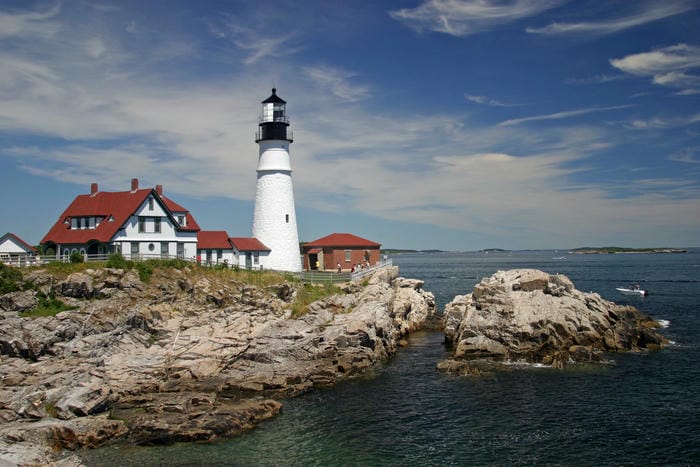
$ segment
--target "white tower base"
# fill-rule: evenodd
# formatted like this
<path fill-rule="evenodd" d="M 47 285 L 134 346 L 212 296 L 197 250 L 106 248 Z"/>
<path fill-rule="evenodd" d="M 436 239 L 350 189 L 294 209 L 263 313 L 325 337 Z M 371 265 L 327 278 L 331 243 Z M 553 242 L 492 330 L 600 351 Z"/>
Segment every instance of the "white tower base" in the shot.
<path fill-rule="evenodd" d="M 265 260 L 264 268 L 281 271 L 296 272 L 301 272 L 301 260 L 295 211 L 292 181 L 290 172 L 276 171 L 258 171 L 253 228 L 253 236 L 272 250 Z"/>

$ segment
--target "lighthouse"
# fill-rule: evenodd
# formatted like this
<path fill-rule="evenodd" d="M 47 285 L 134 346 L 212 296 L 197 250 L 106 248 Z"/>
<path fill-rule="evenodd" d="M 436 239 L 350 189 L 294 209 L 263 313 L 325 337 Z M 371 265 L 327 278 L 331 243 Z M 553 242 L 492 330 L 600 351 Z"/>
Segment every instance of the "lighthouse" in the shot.
<path fill-rule="evenodd" d="M 253 236 L 265 245 L 271 250 L 265 262 L 265 268 L 281 271 L 301 272 L 301 262 L 291 172 L 289 145 L 293 142 L 286 110 L 286 102 L 276 95 L 276 89 L 272 88 L 272 95 L 262 102 L 262 109 L 255 141 L 259 146 L 256 194 L 253 224 Z"/>

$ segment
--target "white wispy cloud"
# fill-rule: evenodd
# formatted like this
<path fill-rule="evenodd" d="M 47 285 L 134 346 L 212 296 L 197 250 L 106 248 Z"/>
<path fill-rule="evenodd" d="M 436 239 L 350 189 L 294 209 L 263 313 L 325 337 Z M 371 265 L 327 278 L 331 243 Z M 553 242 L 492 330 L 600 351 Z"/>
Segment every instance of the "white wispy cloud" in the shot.
<path fill-rule="evenodd" d="M 418 31 L 428 30 L 461 37 L 491 29 L 496 26 L 511 23 L 521 19 L 533 16 L 562 4 L 562 0 L 511 0 L 503 1 L 481 0 L 428 0 L 414 8 L 405 8 L 388 12 L 392 18 Z"/>
<path fill-rule="evenodd" d="M 686 163 L 693 164 L 700 164 L 700 146 L 686 148 L 680 151 L 669 156 L 669 160 L 673 161 Z"/>
<path fill-rule="evenodd" d="M 663 86 L 677 88 L 685 88 L 685 94 L 693 94 L 694 88 L 700 85 L 700 79 L 698 75 L 690 74 L 690 70 L 700 67 L 700 46 L 685 44 L 678 44 L 673 46 L 666 47 L 646 52 L 629 55 L 624 57 L 610 60 L 612 66 L 626 73 L 642 77 L 651 77 L 653 83 Z"/>
<path fill-rule="evenodd" d="M 667 117 L 657 116 L 645 119 L 632 119 L 625 122 L 622 124 L 627 128 L 637 130 L 662 129 L 671 128 L 675 128 L 687 126 L 700 122 L 700 113 L 690 115 L 688 116 L 679 116 Z"/>
<path fill-rule="evenodd" d="M 356 74 L 336 68 L 327 66 L 306 66 L 301 68 L 305 75 L 315 84 L 322 88 L 327 90 L 340 99 L 347 102 L 353 102 L 367 99 L 371 94 L 370 86 L 353 84 L 349 81 L 356 76 Z"/>
<path fill-rule="evenodd" d="M 45 38 L 54 36 L 59 31 L 59 27 L 58 23 L 52 20 L 58 16 L 61 10 L 61 4 L 57 3 L 44 10 L 36 11 L 4 12 L 0 10 L 0 39 L 10 37 L 23 37 L 27 38 L 38 37 Z"/>
<path fill-rule="evenodd" d="M 233 39 L 233 43 L 239 48 L 251 52 L 245 59 L 244 63 L 250 65 L 262 59 L 270 57 L 278 57 L 293 52 L 293 49 L 284 45 L 291 39 L 292 35 L 284 35 L 276 37 L 240 37 Z"/>
<path fill-rule="evenodd" d="M 507 107 L 514 106 L 514 104 L 509 104 L 484 96 L 472 95 L 464 93 L 465 100 L 479 104 L 490 106 L 499 107 Z"/>
<path fill-rule="evenodd" d="M 248 21 L 244 21 L 232 15 L 224 15 L 218 24 L 209 23 L 210 31 L 218 39 L 227 39 L 238 48 L 247 53 L 243 60 L 244 64 L 251 65 L 268 58 L 275 58 L 284 57 L 298 52 L 298 48 L 294 43 L 297 34 L 292 30 L 288 30 L 284 33 L 276 33 L 276 29 L 269 23 L 257 24 L 261 21 L 255 21 L 253 25 Z"/>
<path fill-rule="evenodd" d="M 581 34 L 593 34 L 598 35 L 609 34 L 617 32 L 688 11 L 694 8 L 693 3 L 688 1 L 666 1 L 643 4 L 637 12 L 615 18 L 596 21 L 565 23 L 567 22 L 555 23 L 539 28 L 533 27 L 525 28 L 528 33 L 548 35 Z M 631 2 L 627 5 L 637 6 Z"/>
<path fill-rule="evenodd" d="M 513 126 L 534 121 L 553 120 L 557 120 L 580 116 L 592 113 L 623 109 L 631 106 L 629 105 L 622 105 L 618 106 L 600 107 L 595 107 L 558 112 L 550 114 L 532 116 L 506 120 L 498 124 L 501 126 Z"/>

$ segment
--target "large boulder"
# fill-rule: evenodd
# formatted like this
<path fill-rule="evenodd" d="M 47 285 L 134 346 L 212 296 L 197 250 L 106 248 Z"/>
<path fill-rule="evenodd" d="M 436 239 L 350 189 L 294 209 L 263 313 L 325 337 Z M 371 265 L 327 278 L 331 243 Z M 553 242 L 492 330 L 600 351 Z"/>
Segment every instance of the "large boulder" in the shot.
<path fill-rule="evenodd" d="M 34 309 L 38 306 L 39 302 L 36 291 L 32 290 L 26 290 L 24 291 L 19 291 L 6 294 L 0 296 L 0 311 L 20 313 Z"/>
<path fill-rule="evenodd" d="M 476 285 L 472 293 L 455 297 L 445 308 L 444 321 L 446 343 L 453 348 L 452 358 L 437 365 L 440 369 L 454 373 L 478 373 L 485 368 L 492 368 L 495 362 L 516 362 L 539 363 L 561 368 L 570 362 L 603 360 L 605 352 L 614 352 L 658 348 L 666 342 L 655 330 L 659 324 L 632 307 L 618 305 L 603 299 L 597 294 L 578 291 L 570 279 L 562 275 L 553 275 L 534 269 L 519 269 L 498 272 Z"/>

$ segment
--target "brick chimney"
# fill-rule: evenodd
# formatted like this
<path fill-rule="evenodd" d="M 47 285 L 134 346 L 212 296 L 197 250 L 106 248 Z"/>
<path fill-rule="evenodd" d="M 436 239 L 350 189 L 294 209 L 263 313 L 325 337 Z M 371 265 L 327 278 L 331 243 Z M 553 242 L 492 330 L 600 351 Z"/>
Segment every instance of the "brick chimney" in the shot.
<path fill-rule="evenodd" d="M 156 191 L 159 196 L 163 196 L 163 185 L 156 185 Z"/>
<path fill-rule="evenodd" d="M 138 178 L 132 178 L 131 181 L 131 191 L 135 191 L 138 190 L 139 185 L 138 180 Z"/>
<path fill-rule="evenodd" d="M 93 195 L 97 193 L 98 191 L 98 184 L 96 183 L 92 183 L 91 185 L 91 189 L 90 194 Z"/>

